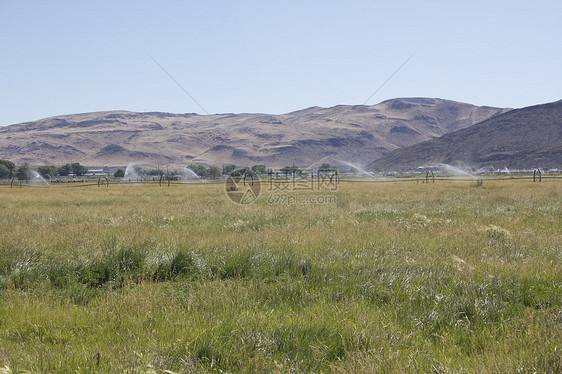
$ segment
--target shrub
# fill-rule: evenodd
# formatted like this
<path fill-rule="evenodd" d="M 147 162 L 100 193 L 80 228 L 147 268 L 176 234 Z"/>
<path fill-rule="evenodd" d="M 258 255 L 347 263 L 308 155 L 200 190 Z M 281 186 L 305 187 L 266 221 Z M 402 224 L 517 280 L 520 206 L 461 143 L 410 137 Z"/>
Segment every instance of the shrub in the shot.
<path fill-rule="evenodd" d="M 114 173 L 114 177 L 117 178 L 123 178 L 125 176 L 125 172 L 122 168 L 118 168 L 116 172 Z"/>

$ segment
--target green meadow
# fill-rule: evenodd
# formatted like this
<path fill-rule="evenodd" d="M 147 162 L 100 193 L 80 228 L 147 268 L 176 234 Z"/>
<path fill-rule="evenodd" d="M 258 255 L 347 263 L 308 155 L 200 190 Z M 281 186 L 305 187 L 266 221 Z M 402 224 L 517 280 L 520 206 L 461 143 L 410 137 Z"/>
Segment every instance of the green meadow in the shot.
<path fill-rule="evenodd" d="M 0 188 L 0 373 L 46 372 L 51 373 L 137 373 L 214 373 L 378 373 L 562 373 L 562 182 L 506 180 L 482 183 L 469 182 L 340 184 L 337 191 L 297 192 L 336 197 L 322 203 L 272 201 L 266 190 L 254 204 L 241 205 L 229 201 L 222 185 L 128 185 L 34 188 Z"/>

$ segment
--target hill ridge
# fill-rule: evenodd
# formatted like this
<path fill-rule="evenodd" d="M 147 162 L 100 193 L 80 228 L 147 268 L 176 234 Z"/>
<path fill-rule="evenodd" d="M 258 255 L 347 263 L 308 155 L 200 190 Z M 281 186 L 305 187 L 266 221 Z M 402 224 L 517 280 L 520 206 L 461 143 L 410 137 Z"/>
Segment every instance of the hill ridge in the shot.
<path fill-rule="evenodd" d="M 229 113 L 202 115 L 191 113 L 178 114 L 163 112 L 104 111 L 55 116 L 0 128 L 0 158 L 6 158 L 18 163 L 27 162 L 32 165 L 59 164 L 72 161 L 94 166 L 121 166 L 132 162 L 141 165 L 153 165 L 165 163 L 171 165 L 184 165 L 188 163 L 213 164 L 233 163 L 239 165 L 262 163 L 275 167 L 291 164 L 310 164 L 324 158 L 332 160 L 340 159 L 363 164 L 398 148 L 438 137 L 448 132 L 469 126 L 509 109 L 476 106 L 469 104 L 434 98 L 398 98 L 384 101 L 375 105 L 338 105 L 326 108 L 315 106 L 284 114 L 246 113 L 237 114 Z M 112 145 L 122 147 L 113 156 L 100 150 Z M 71 145 L 64 154 L 57 154 L 56 149 Z M 35 146 L 30 149 L 28 145 L 34 142 Z M 37 145 L 41 140 L 43 147 Z"/>
<path fill-rule="evenodd" d="M 422 164 L 435 163 L 450 163 L 454 161 L 461 161 L 477 167 L 491 166 L 505 168 L 535 168 L 540 167 L 559 168 L 562 164 L 562 100 L 515 109 L 505 113 L 497 114 L 475 125 L 445 134 L 440 137 L 396 150 L 376 160 L 370 164 L 370 168 L 379 167 L 388 170 L 400 170 L 413 169 Z"/>

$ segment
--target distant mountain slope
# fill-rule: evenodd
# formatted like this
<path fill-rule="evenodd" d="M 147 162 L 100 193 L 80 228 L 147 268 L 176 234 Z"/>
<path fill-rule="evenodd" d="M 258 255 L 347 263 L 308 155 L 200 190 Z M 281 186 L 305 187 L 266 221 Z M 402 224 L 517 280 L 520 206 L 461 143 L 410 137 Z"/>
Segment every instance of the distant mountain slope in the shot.
<path fill-rule="evenodd" d="M 400 170 L 411 169 L 430 163 L 448 163 L 459 160 L 471 165 L 482 167 L 487 166 L 515 168 L 534 168 L 541 167 L 558 168 L 562 167 L 562 100 L 552 103 L 528 107 L 511 111 L 491 118 L 473 126 L 447 134 L 439 138 L 396 150 L 373 162 L 370 167 L 378 166 L 387 170 Z"/>
<path fill-rule="evenodd" d="M 469 126 L 508 110 L 497 108 L 476 106 L 447 100 L 423 98 L 390 99 L 374 106 L 353 106 L 341 105 L 330 108 L 314 107 L 282 115 L 254 114 L 218 114 L 214 115 L 176 114 L 156 112 L 140 113 L 121 111 L 89 113 L 60 116 L 0 128 L 0 156 L 18 163 L 27 162 L 32 165 L 49 164 L 57 165 L 73 161 L 92 166 L 121 166 L 131 163 L 149 166 L 163 165 L 180 166 L 191 163 L 220 164 L 233 163 L 239 165 L 265 164 L 274 168 L 294 163 L 303 167 L 319 161 L 332 162 L 339 160 L 356 163 L 365 163 L 398 148 L 441 136 L 446 133 Z"/>

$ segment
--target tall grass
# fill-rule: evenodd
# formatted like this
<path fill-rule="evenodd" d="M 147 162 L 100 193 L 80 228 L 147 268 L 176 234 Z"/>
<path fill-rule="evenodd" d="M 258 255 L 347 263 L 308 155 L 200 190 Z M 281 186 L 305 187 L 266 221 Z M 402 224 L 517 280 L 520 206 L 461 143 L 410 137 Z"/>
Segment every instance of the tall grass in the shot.
<path fill-rule="evenodd" d="M 460 183 L 359 185 L 342 184 L 336 193 L 338 204 L 270 205 L 263 197 L 250 206 L 230 204 L 221 186 L 130 187 L 68 189 L 58 188 L 35 190 L 0 188 L 0 365 L 4 370 L 42 372 L 165 372 L 494 372 L 560 372 L 562 368 L 562 246 L 560 185 L 555 182 L 538 184 L 509 181 L 474 186 Z"/>

